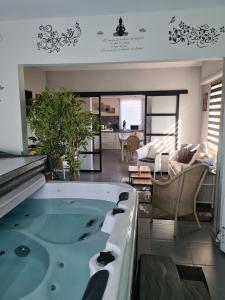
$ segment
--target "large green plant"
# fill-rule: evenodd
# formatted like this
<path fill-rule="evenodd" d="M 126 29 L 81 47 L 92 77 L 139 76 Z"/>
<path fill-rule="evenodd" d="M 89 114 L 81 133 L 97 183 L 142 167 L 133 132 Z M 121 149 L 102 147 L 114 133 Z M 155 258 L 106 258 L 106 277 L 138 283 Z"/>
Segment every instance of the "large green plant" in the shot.
<path fill-rule="evenodd" d="M 40 95 L 39 99 L 33 102 L 28 112 L 28 117 L 30 125 L 38 140 L 37 151 L 41 154 L 46 154 L 56 161 L 63 155 L 65 155 L 72 173 L 79 173 L 81 163 L 80 156 L 80 150 L 86 150 L 88 142 L 94 135 L 93 128 L 98 128 L 98 123 L 95 115 L 88 110 L 85 109 L 84 101 L 78 96 L 68 93 L 64 89 L 58 90 L 50 90 L 46 88 Z"/>
<path fill-rule="evenodd" d="M 46 88 L 39 96 L 38 100 L 33 101 L 31 106 L 28 107 L 28 120 L 31 127 L 38 141 L 37 146 L 37 150 L 38 154 L 45 154 L 49 156 L 53 161 L 57 161 L 65 152 L 65 146 L 66 142 L 63 134 L 62 125 L 64 106 L 66 99 L 70 97 L 64 90 L 50 90 Z"/>
<path fill-rule="evenodd" d="M 74 96 L 70 95 L 72 96 L 68 98 L 64 107 L 64 117 L 62 121 L 63 135 L 66 141 L 66 156 L 70 169 L 72 173 L 79 173 L 80 169 L 81 162 L 80 155 L 80 151 L 87 150 L 88 141 L 95 135 L 93 129 L 98 129 L 99 124 L 98 124 L 96 116 L 89 111 L 89 108 L 85 108 L 85 102 L 78 96 Z"/>

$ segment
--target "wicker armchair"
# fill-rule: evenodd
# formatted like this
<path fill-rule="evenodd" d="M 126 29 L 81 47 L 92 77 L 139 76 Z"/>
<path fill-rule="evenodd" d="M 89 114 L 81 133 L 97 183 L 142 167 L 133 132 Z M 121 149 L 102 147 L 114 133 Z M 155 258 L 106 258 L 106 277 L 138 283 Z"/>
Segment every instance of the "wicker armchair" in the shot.
<path fill-rule="evenodd" d="M 185 169 L 181 172 L 168 181 L 164 182 L 157 181 L 152 178 L 153 187 L 152 210 L 152 214 L 151 221 L 154 216 L 154 208 L 158 208 L 168 213 L 174 217 L 174 237 L 176 234 L 177 220 L 178 216 L 185 216 L 194 213 L 195 218 L 197 222 L 199 228 L 201 227 L 197 216 L 196 209 L 196 199 L 201 185 L 206 175 L 209 170 L 208 166 L 204 164 L 196 164 L 192 166 Z"/>

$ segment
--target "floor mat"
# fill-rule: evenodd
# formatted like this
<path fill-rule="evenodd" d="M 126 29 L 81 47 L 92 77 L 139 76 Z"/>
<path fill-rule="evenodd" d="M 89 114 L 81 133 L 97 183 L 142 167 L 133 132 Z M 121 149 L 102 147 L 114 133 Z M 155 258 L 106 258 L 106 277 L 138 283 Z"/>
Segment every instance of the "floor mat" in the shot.
<path fill-rule="evenodd" d="M 176 265 L 180 279 L 182 280 L 199 281 L 203 282 L 204 285 L 207 290 L 209 291 L 206 279 L 203 271 L 201 267 L 191 266 L 180 265 Z"/>
<path fill-rule="evenodd" d="M 186 293 L 186 297 L 189 293 L 192 294 L 190 293 L 195 291 L 192 290 L 196 289 L 197 293 L 198 293 L 203 296 L 205 293 L 205 297 L 202 298 L 205 299 L 210 299 L 209 289 L 207 283 L 204 273 L 201 267 L 197 267 L 180 265 L 176 265 L 179 276 L 183 285 L 183 288 L 187 290 L 186 291 L 190 292 Z M 202 288 L 201 285 L 199 287 L 199 281 L 202 285 Z"/>

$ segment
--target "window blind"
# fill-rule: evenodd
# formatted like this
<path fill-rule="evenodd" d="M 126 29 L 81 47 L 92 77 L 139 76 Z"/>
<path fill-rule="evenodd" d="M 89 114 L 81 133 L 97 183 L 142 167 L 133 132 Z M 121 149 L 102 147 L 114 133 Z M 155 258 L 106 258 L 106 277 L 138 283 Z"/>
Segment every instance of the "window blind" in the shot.
<path fill-rule="evenodd" d="M 208 146 L 212 148 L 213 149 L 217 150 L 219 141 L 219 133 L 220 129 L 221 113 L 222 93 L 222 81 L 220 81 L 215 83 L 211 84 L 210 94 L 209 107 L 208 128 L 208 136 L 207 138 Z"/>

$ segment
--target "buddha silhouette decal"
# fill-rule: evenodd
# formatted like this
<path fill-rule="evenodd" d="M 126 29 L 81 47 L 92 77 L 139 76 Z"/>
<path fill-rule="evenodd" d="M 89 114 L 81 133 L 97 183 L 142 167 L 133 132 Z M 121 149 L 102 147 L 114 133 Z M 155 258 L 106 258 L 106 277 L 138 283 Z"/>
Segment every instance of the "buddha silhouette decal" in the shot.
<path fill-rule="evenodd" d="M 117 27 L 116 28 L 116 32 L 112 35 L 117 36 L 127 36 L 128 34 L 128 32 L 126 32 L 126 29 L 124 25 L 123 26 L 123 21 L 121 17 L 119 19 L 119 23 Z"/>

